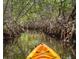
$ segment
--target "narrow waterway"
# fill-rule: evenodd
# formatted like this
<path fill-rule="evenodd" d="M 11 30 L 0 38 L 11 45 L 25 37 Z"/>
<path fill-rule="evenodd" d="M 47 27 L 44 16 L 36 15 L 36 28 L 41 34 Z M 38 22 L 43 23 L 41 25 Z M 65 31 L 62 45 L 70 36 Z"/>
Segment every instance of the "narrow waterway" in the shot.
<path fill-rule="evenodd" d="M 5 52 L 4 57 L 4 59 L 24 59 L 29 55 L 27 54 L 31 54 L 30 53 L 35 47 L 41 43 L 43 43 L 47 45 L 48 46 L 53 49 L 60 55 L 61 59 L 72 59 L 71 55 L 73 54 L 71 53 L 70 49 L 66 48 L 68 49 L 63 49 L 63 47 L 62 43 L 58 40 L 55 39 L 57 38 L 52 38 L 48 36 L 41 32 L 38 33 L 34 31 L 32 32 L 30 32 L 22 33 L 21 36 L 12 43 L 5 46 L 7 47 L 3 48 L 5 49 L 4 52 Z"/>

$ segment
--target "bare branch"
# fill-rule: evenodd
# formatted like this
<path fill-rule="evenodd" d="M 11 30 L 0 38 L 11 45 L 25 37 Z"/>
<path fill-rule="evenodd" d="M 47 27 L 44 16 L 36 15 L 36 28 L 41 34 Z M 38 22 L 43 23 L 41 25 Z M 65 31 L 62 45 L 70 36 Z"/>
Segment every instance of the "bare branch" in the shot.
<path fill-rule="evenodd" d="M 9 0 L 7 0 L 7 1 L 4 8 L 3 14 L 5 14 L 7 7 L 7 6 L 9 2 Z"/>

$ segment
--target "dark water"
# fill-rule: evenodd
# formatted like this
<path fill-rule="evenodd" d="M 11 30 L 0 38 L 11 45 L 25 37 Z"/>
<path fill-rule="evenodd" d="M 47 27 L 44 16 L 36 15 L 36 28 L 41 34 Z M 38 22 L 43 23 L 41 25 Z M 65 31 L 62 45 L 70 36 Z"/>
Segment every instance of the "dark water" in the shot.
<path fill-rule="evenodd" d="M 12 43 L 7 45 L 4 49 L 4 59 L 25 59 L 28 55 L 35 47 L 41 43 L 44 43 L 48 46 L 53 49 L 60 55 L 61 59 L 72 59 L 72 55 L 71 57 L 72 54 L 70 49 L 69 48 L 65 49 L 63 49 L 62 43 L 58 40 L 57 40 L 54 38 L 52 38 L 48 36 L 43 33 L 39 32 L 41 33 L 34 32 L 30 33 L 31 32 L 25 32 L 27 33 L 22 33 L 20 37 L 19 38 L 15 40 L 16 41 Z"/>

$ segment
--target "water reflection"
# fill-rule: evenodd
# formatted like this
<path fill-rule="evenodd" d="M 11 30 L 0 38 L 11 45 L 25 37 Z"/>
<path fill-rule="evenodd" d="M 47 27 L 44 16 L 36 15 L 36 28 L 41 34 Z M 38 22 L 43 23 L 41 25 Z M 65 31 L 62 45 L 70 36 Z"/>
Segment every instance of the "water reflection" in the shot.
<path fill-rule="evenodd" d="M 23 33 L 21 34 L 21 37 L 18 38 L 17 43 L 14 42 L 14 43 L 10 44 L 10 45 L 7 45 L 7 48 L 5 48 L 5 51 L 8 51 L 6 52 L 4 57 L 10 59 L 11 58 L 11 59 L 16 59 L 19 58 L 19 59 L 22 59 L 25 58 L 34 48 L 41 43 L 44 43 L 49 46 L 50 48 L 54 49 L 61 56 L 62 59 L 73 59 L 71 58 L 71 52 L 70 52 L 70 49 L 67 48 L 67 49 L 63 49 L 63 47 L 60 41 L 57 41 L 55 38 L 52 38 L 44 34 L 44 33 L 41 32 L 40 33 L 38 33 L 37 32 L 35 33 L 35 32 L 29 33 L 29 32 Z M 13 55 L 8 56 L 8 54 L 10 54 L 13 53 Z M 15 58 L 13 58 L 14 56 Z M 15 55 L 17 55 L 15 56 Z M 12 47 L 12 48 L 11 48 Z M 12 58 L 11 57 L 12 57 Z"/>

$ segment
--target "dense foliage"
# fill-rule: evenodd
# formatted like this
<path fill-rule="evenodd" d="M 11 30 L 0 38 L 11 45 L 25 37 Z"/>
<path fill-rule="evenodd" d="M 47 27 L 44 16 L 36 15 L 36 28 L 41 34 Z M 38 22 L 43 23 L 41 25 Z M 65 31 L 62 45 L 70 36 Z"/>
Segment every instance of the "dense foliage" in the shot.
<path fill-rule="evenodd" d="M 44 43 L 51 47 L 52 48 L 54 48 L 60 55 L 62 59 L 73 59 L 71 58 L 75 59 L 75 51 L 76 47 L 75 49 L 76 39 L 75 33 L 76 29 L 75 31 L 76 26 L 75 22 L 76 10 L 75 12 L 76 8 L 76 5 L 75 0 L 5 0 L 3 1 L 4 7 L 3 5 L 4 9 L 4 14 L 3 12 L 4 16 L 3 31 L 4 31 L 3 36 L 4 34 L 4 59 L 21 59 L 26 58 L 26 57 L 32 50 L 33 49 L 39 44 L 43 42 Z M 68 47 L 67 51 L 65 53 L 65 49 L 63 48 L 67 48 Z"/>

